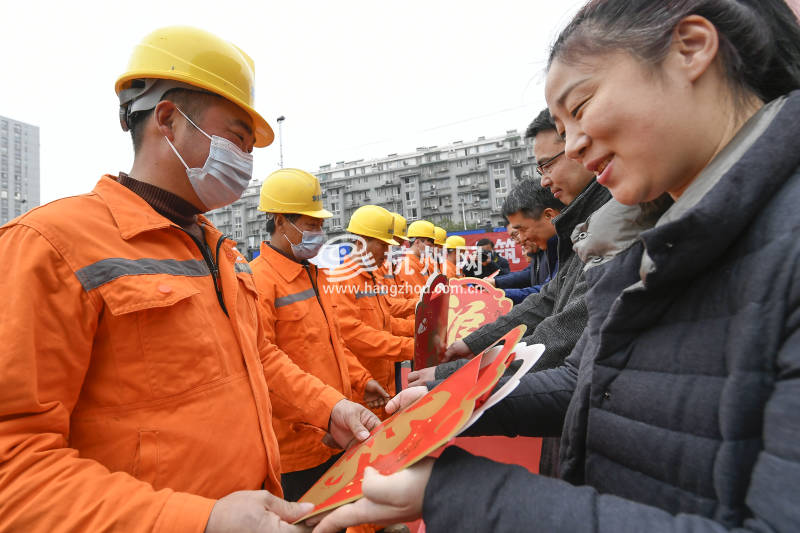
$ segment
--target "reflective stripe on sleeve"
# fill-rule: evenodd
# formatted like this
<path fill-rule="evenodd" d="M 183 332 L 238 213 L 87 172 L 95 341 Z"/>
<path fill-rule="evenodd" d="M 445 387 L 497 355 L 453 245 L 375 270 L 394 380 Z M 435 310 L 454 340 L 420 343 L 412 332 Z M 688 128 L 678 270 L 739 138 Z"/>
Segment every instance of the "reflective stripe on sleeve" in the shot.
<path fill-rule="evenodd" d="M 189 260 L 181 261 L 173 259 L 151 259 L 147 258 L 139 259 L 108 258 L 79 269 L 75 274 L 86 291 L 92 290 L 120 277 L 136 275 L 165 274 L 177 276 L 183 276 L 200 277 L 210 275 L 210 272 L 204 260 Z"/>
<path fill-rule="evenodd" d="M 292 304 L 301 301 L 306 300 L 310 298 L 315 297 L 315 292 L 313 288 L 285 296 L 279 297 L 275 299 L 275 308 L 277 308 Z"/>

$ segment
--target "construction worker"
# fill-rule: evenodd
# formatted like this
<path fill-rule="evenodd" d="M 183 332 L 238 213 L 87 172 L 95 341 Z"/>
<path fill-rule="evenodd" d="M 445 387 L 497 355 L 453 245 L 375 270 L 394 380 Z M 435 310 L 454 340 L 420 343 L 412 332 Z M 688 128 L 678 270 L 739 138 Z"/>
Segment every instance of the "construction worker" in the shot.
<path fill-rule="evenodd" d="M 251 268 L 237 249 L 201 213 L 235 201 L 252 179 L 252 148 L 268 146 L 274 138 L 270 126 L 253 107 L 253 61 L 237 47 L 203 30 L 172 26 L 152 32 L 135 48 L 126 72 L 116 81 L 122 127 L 133 135 L 134 159 L 130 173 L 103 176 L 90 194 L 61 199 L 31 211 L 0 228 L 0 252 L 6 268 L 0 282 L 4 302 L 0 315 L 2 385 L 0 396 L 0 531 L 216 532 L 248 529 L 257 522 L 266 531 L 302 531 L 287 524 L 308 512 L 308 505 L 290 504 L 280 499 L 278 446 L 272 426 L 272 416 L 330 431 L 341 445 L 356 437 L 362 440 L 379 421 L 373 414 L 289 361 L 267 351 Z M 293 393 L 304 390 L 302 402 Z"/>
<path fill-rule="evenodd" d="M 389 304 L 392 316 L 399 318 L 409 318 L 413 317 L 418 299 L 418 295 L 407 292 L 402 284 L 398 284 L 395 273 L 403 252 L 402 244 L 408 242 L 407 232 L 407 221 L 403 216 L 397 213 L 391 213 L 394 218 L 394 239 L 401 243 L 400 246 L 391 246 L 386 260 L 376 272 L 376 278 L 384 285 L 386 298 Z"/>
<path fill-rule="evenodd" d="M 394 361 L 405 361 L 413 358 L 414 345 L 413 334 L 413 322 L 408 321 L 392 317 L 386 296 L 375 274 L 378 265 L 383 265 L 389 246 L 399 244 L 393 237 L 394 225 L 392 214 L 381 206 L 367 205 L 359 208 L 351 216 L 347 231 L 363 239 L 363 244 L 346 257 L 344 263 L 330 273 L 329 279 L 339 285 L 339 289 L 333 291 L 334 301 L 341 328 L 341 332 L 347 346 L 357 357 L 374 378 L 393 396 L 396 392 Z"/>
<path fill-rule="evenodd" d="M 339 333 L 326 274 L 307 261 L 318 254 L 324 242 L 323 221 L 333 215 L 322 206 L 320 185 L 316 177 L 299 169 L 281 169 L 269 175 L 262 185 L 258 210 L 268 213 L 267 231 L 271 236 L 270 242 L 262 242 L 259 255 L 251 264 L 258 294 L 265 335 L 271 350 L 282 352 L 307 373 L 312 374 L 347 397 L 364 403 L 373 408 L 381 407 L 388 399 L 388 394 L 371 376 L 344 345 Z M 290 501 L 298 500 L 338 458 L 334 449 L 322 443 L 323 432 L 311 426 L 293 424 L 275 415 L 273 423 L 280 449 L 281 481 L 285 498 Z M 297 388 L 296 397 L 303 398 L 306 392 Z"/>
<path fill-rule="evenodd" d="M 458 249 L 466 247 L 466 242 L 464 238 L 458 235 L 454 235 L 446 238 L 445 247 L 447 253 L 445 267 L 445 275 L 449 278 L 457 278 L 462 276 L 460 270 L 458 255 Z"/>
<path fill-rule="evenodd" d="M 395 275 L 398 282 L 403 284 L 408 292 L 419 296 L 433 270 L 429 259 L 433 254 L 433 249 L 435 237 L 435 227 L 430 221 L 419 220 L 409 224 L 407 235 L 411 243 L 410 247 L 406 248 L 399 268 Z"/>

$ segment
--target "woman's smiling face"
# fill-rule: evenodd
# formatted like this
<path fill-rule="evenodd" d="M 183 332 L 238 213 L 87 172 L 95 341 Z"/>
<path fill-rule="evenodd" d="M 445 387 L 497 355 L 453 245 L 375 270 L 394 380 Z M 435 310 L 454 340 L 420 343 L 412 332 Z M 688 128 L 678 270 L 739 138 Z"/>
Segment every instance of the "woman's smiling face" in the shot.
<path fill-rule="evenodd" d="M 746 107 L 739 106 L 717 55 L 719 42 L 716 30 L 706 19 L 693 14 L 679 22 L 674 31 L 672 42 L 659 64 L 647 63 L 625 51 L 588 53 L 573 61 L 565 61 L 558 57 L 553 60 L 547 76 L 545 95 L 559 134 L 566 139 L 566 155 L 597 175 L 599 183 L 607 187 L 618 202 L 630 205 L 654 200 L 666 192 L 677 199 L 712 159 L 730 140 L 744 122 L 762 103 L 751 99 Z"/>
<path fill-rule="evenodd" d="M 688 176 L 687 152 L 692 148 L 692 135 L 683 130 L 692 129 L 693 123 L 684 113 L 688 102 L 682 101 L 681 92 L 667 73 L 654 72 L 626 52 L 605 56 L 592 56 L 578 65 L 565 64 L 558 60 L 554 61 L 547 76 L 546 97 L 559 134 L 566 137 L 566 155 L 597 175 L 599 183 L 609 189 L 617 200 L 626 205 L 653 200 L 665 192 L 679 189 Z"/>

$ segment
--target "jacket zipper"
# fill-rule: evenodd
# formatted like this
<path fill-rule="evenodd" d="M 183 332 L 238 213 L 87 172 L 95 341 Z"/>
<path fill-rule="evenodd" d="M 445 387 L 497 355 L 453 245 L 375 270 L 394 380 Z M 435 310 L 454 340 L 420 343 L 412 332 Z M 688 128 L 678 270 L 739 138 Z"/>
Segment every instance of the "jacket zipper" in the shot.
<path fill-rule="evenodd" d="M 307 274 L 310 282 L 315 293 L 316 297 L 324 315 L 327 317 L 322 304 L 316 282 L 314 278 L 312 278 L 311 272 L 308 264 L 303 264 L 303 267 Z"/>
<path fill-rule="evenodd" d="M 180 226 L 176 226 L 190 237 L 197 246 L 201 253 L 212 275 L 212 279 L 219 304 L 224 313 L 229 316 L 228 312 L 225 305 L 221 286 L 219 269 L 217 265 L 214 261 L 209 248 L 205 242 L 201 242 L 189 232 Z M 216 254 L 218 258 L 220 249 L 226 237 L 223 234 L 219 239 L 216 246 Z"/>

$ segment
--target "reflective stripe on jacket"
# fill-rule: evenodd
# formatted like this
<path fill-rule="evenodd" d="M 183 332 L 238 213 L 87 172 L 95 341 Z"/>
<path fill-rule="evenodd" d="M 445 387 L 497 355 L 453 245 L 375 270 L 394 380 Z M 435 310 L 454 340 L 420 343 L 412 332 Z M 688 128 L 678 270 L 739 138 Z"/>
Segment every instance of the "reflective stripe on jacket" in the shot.
<path fill-rule="evenodd" d="M 0 229 L 0 252 L 6 268 L 0 284 L 5 303 L 0 310 L 2 386 L 0 390 L 0 530 L 35 531 L 111 530 L 131 532 L 203 532 L 215 499 L 237 490 L 262 488 L 280 495 L 278 447 L 272 426 L 272 408 L 326 426 L 329 414 L 317 400 L 304 413 L 269 391 L 264 369 L 280 367 L 283 362 L 262 360 L 256 288 L 249 266 L 236 249 L 204 217 L 198 217 L 217 267 L 224 312 L 216 291 L 214 279 L 203 254 L 190 235 L 159 214 L 134 193 L 106 175 L 89 194 L 60 200 L 33 210 Z"/>
<path fill-rule="evenodd" d="M 331 302 L 330 287 L 324 272 L 309 264 L 305 266 L 281 254 L 266 243 L 261 243 L 261 254 L 251 264 L 257 287 L 265 337 L 271 350 L 282 351 L 304 371 L 315 376 L 344 396 L 358 402 L 362 401 L 366 383 L 371 377 L 342 341 Z M 272 419 L 280 449 L 281 471 L 285 473 L 312 468 L 323 463 L 338 452 L 320 442 L 327 432 L 306 424 L 288 423 L 276 416 Z M 298 402 L 303 402 L 309 393 L 297 383 L 294 395 Z M 313 276 L 317 291 L 312 283 Z"/>
<path fill-rule="evenodd" d="M 358 358 L 363 365 L 385 390 L 393 395 L 395 391 L 394 374 L 394 362 L 413 359 L 414 342 L 413 338 L 393 335 L 393 323 L 399 319 L 393 319 L 389 311 L 389 306 L 381 290 L 376 290 L 376 278 L 369 272 L 360 267 L 350 255 L 343 263 L 329 274 L 330 282 L 340 284 L 340 289 L 332 292 L 334 304 L 344 340 L 347 346 Z"/>

